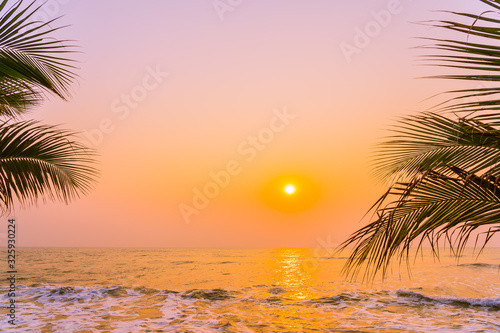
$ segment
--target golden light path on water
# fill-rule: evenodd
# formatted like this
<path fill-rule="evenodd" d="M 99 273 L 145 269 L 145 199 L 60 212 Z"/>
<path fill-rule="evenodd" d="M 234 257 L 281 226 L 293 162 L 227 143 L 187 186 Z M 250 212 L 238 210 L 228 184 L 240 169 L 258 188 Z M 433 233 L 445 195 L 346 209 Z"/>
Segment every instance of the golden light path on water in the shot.
<path fill-rule="evenodd" d="M 313 279 L 311 270 L 304 264 L 304 260 L 311 255 L 311 251 L 306 249 L 275 249 L 273 259 L 269 263 L 269 271 L 271 275 L 269 278 L 286 291 L 282 296 L 292 300 L 303 300 L 316 298 L 320 295 L 312 292 L 310 287 Z M 289 306 L 284 307 L 274 307 L 270 308 L 271 314 L 274 318 L 279 318 L 278 326 L 285 327 L 292 331 L 299 331 L 303 329 L 303 322 L 295 320 L 297 313 L 297 308 Z"/>
<path fill-rule="evenodd" d="M 312 280 L 311 272 L 304 264 L 304 259 L 310 255 L 310 251 L 305 249 L 277 249 L 275 252 L 275 260 L 271 263 L 272 267 L 269 270 L 275 273 L 272 279 L 277 284 L 288 290 L 286 296 L 290 298 L 302 300 L 308 298 L 317 297 L 317 294 L 313 294 L 308 287 L 311 286 Z"/>

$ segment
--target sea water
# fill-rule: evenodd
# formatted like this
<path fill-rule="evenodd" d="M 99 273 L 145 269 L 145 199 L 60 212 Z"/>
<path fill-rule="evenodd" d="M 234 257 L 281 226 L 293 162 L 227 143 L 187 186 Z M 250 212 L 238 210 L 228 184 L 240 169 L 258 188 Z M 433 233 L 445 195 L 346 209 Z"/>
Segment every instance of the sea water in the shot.
<path fill-rule="evenodd" d="M 1 320 L 0 327 L 1 331 L 32 332 L 464 332 L 500 332 L 500 249 L 488 249 L 477 259 L 468 251 L 458 262 L 448 253 L 441 253 L 440 262 L 435 262 L 427 251 L 413 263 L 410 277 L 406 267 L 394 266 L 387 279 L 367 282 L 346 280 L 340 273 L 346 258 L 336 255 L 331 250 L 298 249 L 167 249 L 21 248 L 17 250 L 16 275 L 16 326 L 8 324 L 9 285 L 7 267 L 0 272 L 4 276 L 0 285 Z"/>

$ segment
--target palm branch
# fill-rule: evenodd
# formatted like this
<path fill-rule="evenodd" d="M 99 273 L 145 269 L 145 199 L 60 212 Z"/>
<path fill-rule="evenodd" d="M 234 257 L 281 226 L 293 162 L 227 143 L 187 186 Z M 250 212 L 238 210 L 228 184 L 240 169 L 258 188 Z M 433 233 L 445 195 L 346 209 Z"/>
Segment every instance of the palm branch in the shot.
<path fill-rule="evenodd" d="M 34 121 L 21 121 L 17 122 L 1 121 L 0 126 L 0 208 L 4 213 L 11 209 L 16 198 L 24 206 L 37 203 L 39 199 L 60 200 L 67 203 L 80 195 L 88 192 L 97 174 L 93 152 L 75 140 L 75 133 L 44 125 Z M 73 73 L 73 60 L 66 58 L 65 54 L 73 51 L 66 41 L 55 39 L 52 34 L 58 29 L 50 26 L 53 21 L 47 23 L 32 21 L 32 17 L 40 7 L 36 7 L 34 1 L 23 7 L 23 0 L 17 1 L 12 7 L 7 8 L 8 0 L 1 0 L 0 5 L 0 80 L 0 115 L 14 117 L 24 112 L 30 107 L 39 103 L 44 97 L 45 92 L 50 92 L 64 99 L 68 94 L 69 87 L 75 77 Z"/>
<path fill-rule="evenodd" d="M 404 260 L 408 265 L 412 246 L 417 245 L 417 254 L 424 242 L 428 241 L 435 256 L 439 257 L 439 243 L 443 240 L 457 257 L 462 253 L 472 235 L 476 235 L 476 245 L 482 241 L 482 249 L 495 233 L 500 232 L 500 113 L 495 113 L 500 106 L 500 87 L 481 87 L 446 92 L 451 96 L 430 111 L 404 118 L 392 129 L 393 135 L 379 146 L 374 163 L 376 176 L 391 184 L 388 190 L 370 209 L 374 212 L 375 220 L 351 235 L 341 246 L 341 250 L 355 246 L 344 268 L 344 273 L 354 279 L 365 267 L 364 278 L 373 279 L 379 271 L 386 277 L 392 258 L 399 258 L 400 265 Z M 489 17 L 493 15 L 499 16 L 500 0 L 480 0 L 492 9 L 479 15 L 466 13 L 448 12 L 454 19 L 429 22 L 432 26 L 456 32 L 464 37 L 456 40 L 428 38 L 433 44 L 423 49 L 432 49 L 436 52 L 424 58 L 432 64 L 452 69 L 457 73 L 440 75 L 434 78 L 493 82 L 500 81 L 500 77 L 497 73 L 500 68 L 500 20 Z M 484 238 L 478 238 L 482 230 Z"/>
<path fill-rule="evenodd" d="M 7 7 L 8 0 L 2 0 L 0 4 L 0 68 L 0 115 L 14 116 L 24 112 L 41 101 L 45 92 L 53 93 L 64 99 L 68 96 L 70 85 L 76 75 L 71 71 L 75 68 L 73 60 L 66 57 L 67 53 L 73 52 L 73 46 L 65 40 L 59 40 L 53 37 L 53 33 L 61 27 L 50 27 L 55 19 L 48 22 L 32 21 L 33 16 L 42 6 L 36 6 L 34 1 L 23 7 L 23 0 L 17 1 L 11 8 Z"/>
<path fill-rule="evenodd" d="M 0 124 L 0 200 L 4 212 L 10 210 L 15 196 L 23 205 L 34 204 L 40 198 L 57 199 L 67 202 L 90 190 L 90 185 L 95 179 L 97 171 L 94 167 L 93 152 L 74 140 L 76 134 L 53 126 L 42 125 L 35 121 L 23 121 L 13 123 L 5 122 Z"/>

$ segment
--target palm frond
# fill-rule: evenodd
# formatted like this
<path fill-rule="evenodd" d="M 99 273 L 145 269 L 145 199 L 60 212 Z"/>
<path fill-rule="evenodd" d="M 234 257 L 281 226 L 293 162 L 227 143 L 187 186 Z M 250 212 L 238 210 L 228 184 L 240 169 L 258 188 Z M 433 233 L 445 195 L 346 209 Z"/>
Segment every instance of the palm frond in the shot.
<path fill-rule="evenodd" d="M 427 241 L 434 254 L 439 257 L 439 245 L 443 240 L 455 255 L 460 255 L 473 234 L 486 229 L 481 241 L 483 248 L 493 235 L 500 231 L 500 112 L 500 87 L 495 85 L 500 79 L 500 0 L 480 0 L 491 8 L 478 15 L 455 12 L 445 12 L 455 19 L 427 22 L 432 26 L 458 33 L 459 39 L 425 38 L 433 44 L 424 46 L 424 50 L 432 49 L 434 53 L 423 57 L 425 61 L 434 66 L 448 68 L 452 73 L 434 76 L 433 78 L 488 82 L 492 87 L 482 86 L 445 92 L 448 98 L 429 111 L 401 119 L 392 130 L 393 135 L 379 146 L 374 161 L 375 174 L 380 178 L 391 183 L 389 189 L 370 209 L 376 216 L 375 220 L 351 235 L 341 246 L 341 250 L 355 246 L 344 268 L 344 274 L 355 278 L 364 267 L 364 278 L 373 279 L 379 271 L 384 278 L 388 273 L 392 259 L 398 256 L 400 265 L 404 260 L 409 266 L 410 248 L 417 243 L 416 254 Z M 479 240 L 477 234 L 475 247 Z"/>
<path fill-rule="evenodd" d="M 0 123 L 0 200 L 3 209 L 8 211 L 12 207 L 14 196 L 24 205 L 36 204 L 39 198 L 68 202 L 89 191 L 97 176 L 97 171 L 94 167 L 95 161 L 93 152 L 74 140 L 76 134 L 50 126 L 41 125 L 35 121 L 24 121 L 14 123 L 6 122 Z"/>
<path fill-rule="evenodd" d="M 380 270 L 384 278 L 387 274 L 392 258 L 399 257 L 400 263 L 405 260 L 408 264 L 410 250 L 413 243 L 418 242 L 417 253 L 425 240 L 429 242 L 435 255 L 439 255 L 438 246 L 443 239 L 458 256 L 462 252 L 470 237 L 478 228 L 488 226 L 498 226 L 500 222 L 500 188 L 498 182 L 491 182 L 460 169 L 459 175 L 454 177 L 434 172 L 425 172 L 408 183 L 396 183 L 391 187 L 389 195 L 397 198 L 386 205 L 385 199 L 376 206 L 378 218 L 352 235 L 341 246 L 341 251 L 353 245 L 354 249 L 344 268 L 344 273 L 354 279 L 365 266 L 363 278 L 372 280 Z M 489 233 L 494 233 L 500 230 L 492 228 Z"/>
<path fill-rule="evenodd" d="M 67 41 L 55 39 L 52 34 L 61 27 L 51 28 L 54 19 L 48 22 L 29 21 L 40 8 L 35 6 L 34 0 L 23 8 L 23 0 L 18 1 L 13 7 L 7 9 L 8 0 L 1 0 L 0 9 L 4 14 L 0 17 L 0 93 L 8 98 L 0 99 L 0 114 L 11 116 L 24 112 L 41 101 L 43 92 L 51 92 L 64 99 L 69 95 L 69 88 L 75 77 L 73 71 L 75 68 L 74 61 L 65 56 L 74 52 L 74 46 Z"/>
<path fill-rule="evenodd" d="M 500 114 L 480 115 L 465 117 L 454 120 L 440 114 L 427 112 L 402 118 L 392 130 L 394 134 L 379 146 L 373 162 L 376 175 L 384 180 L 398 180 L 410 178 L 425 170 L 433 170 L 439 172 L 449 172 L 449 164 L 465 169 L 474 174 L 483 174 L 498 175 L 500 171 L 498 164 L 500 160 Z"/>
<path fill-rule="evenodd" d="M 500 69 L 500 2 L 496 1 L 480 0 L 491 8 L 479 14 L 448 11 L 443 12 L 454 19 L 423 22 L 433 27 L 450 31 L 457 33 L 457 39 L 421 38 L 432 43 L 420 47 L 426 51 L 432 49 L 433 53 L 424 55 L 422 59 L 428 65 L 453 69 L 455 73 L 431 76 L 433 78 L 471 81 L 476 82 L 479 86 L 468 89 L 449 91 L 445 93 L 452 96 L 444 102 L 437 105 L 435 109 L 439 111 L 468 112 L 478 112 L 497 111 L 500 106 L 500 100 L 490 98 L 500 93 L 500 86 L 488 87 L 484 84 L 493 85 L 500 80 L 498 73 Z"/>

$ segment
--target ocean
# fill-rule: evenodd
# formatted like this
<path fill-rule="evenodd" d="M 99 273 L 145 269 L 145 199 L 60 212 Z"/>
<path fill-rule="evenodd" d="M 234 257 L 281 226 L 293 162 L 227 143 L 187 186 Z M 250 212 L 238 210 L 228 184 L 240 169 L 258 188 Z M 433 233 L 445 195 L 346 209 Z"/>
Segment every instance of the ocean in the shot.
<path fill-rule="evenodd" d="M 1 331 L 32 332 L 349 332 L 500 332 L 500 249 L 489 248 L 477 259 L 468 251 L 458 262 L 448 253 L 443 251 L 439 262 L 433 260 L 430 252 L 418 257 L 412 266 L 410 277 L 405 266 L 395 265 L 387 279 L 368 282 L 346 280 L 339 274 L 346 257 L 336 256 L 329 250 L 291 248 L 275 249 L 203 249 L 19 248 L 16 257 L 15 326 L 9 323 L 9 275 L 5 264 L 0 286 L 1 320 Z"/>

